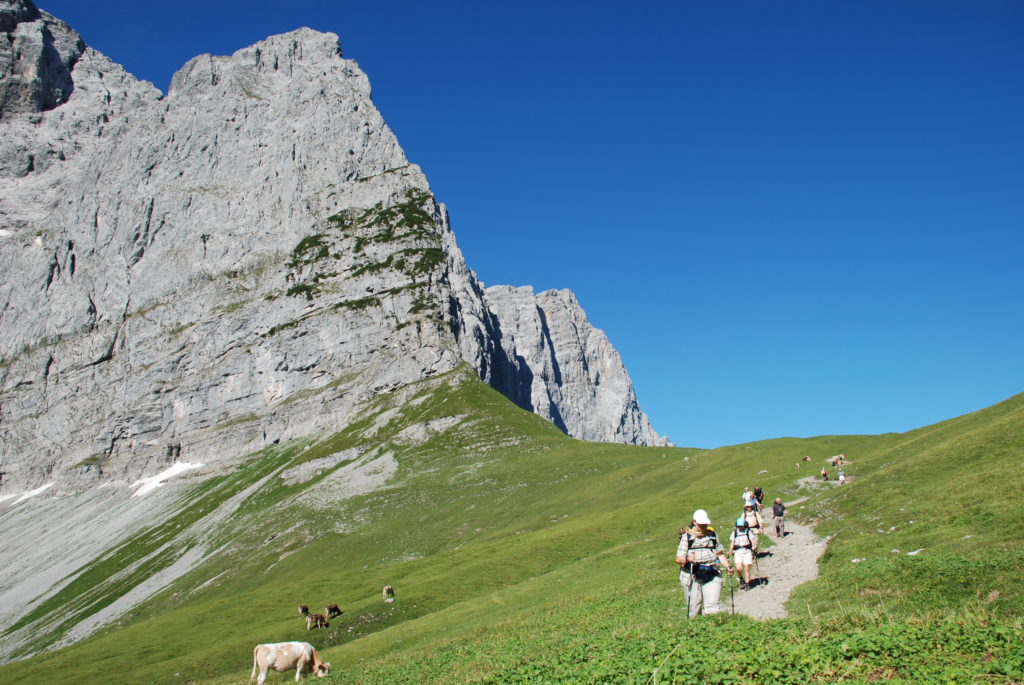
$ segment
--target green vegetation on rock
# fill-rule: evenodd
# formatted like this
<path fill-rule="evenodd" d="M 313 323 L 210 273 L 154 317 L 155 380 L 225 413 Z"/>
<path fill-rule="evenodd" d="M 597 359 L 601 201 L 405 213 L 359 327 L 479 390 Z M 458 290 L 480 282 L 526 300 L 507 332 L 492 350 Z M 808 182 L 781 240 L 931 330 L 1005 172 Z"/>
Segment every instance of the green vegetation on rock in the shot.
<path fill-rule="evenodd" d="M 301 296 L 311 301 L 324 293 L 323 282 L 339 277 L 356 278 L 392 270 L 414 281 L 433 272 L 444 263 L 444 254 L 441 248 L 432 196 L 426 191 L 416 188 L 408 188 L 402 200 L 389 205 L 380 201 L 368 209 L 348 209 L 328 217 L 324 231 L 304 237 L 293 249 L 286 277 L 293 285 L 285 293 L 290 296 Z M 370 246 L 390 245 L 391 249 L 370 255 Z"/>

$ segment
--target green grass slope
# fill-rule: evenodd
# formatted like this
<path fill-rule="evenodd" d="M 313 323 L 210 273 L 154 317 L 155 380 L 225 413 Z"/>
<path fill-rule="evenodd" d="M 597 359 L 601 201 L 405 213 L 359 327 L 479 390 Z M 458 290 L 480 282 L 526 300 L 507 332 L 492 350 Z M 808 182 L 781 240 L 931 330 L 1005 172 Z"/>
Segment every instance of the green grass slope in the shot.
<path fill-rule="evenodd" d="M 464 370 L 377 398 L 360 422 L 337 435 L 280 446 L 251 458 L 244 467 L 191 497 L 197 504 L 180 516 L 201 516 L 206 491 L 238 492 L 265 473 L 349 449 L 397 461 L 398 470 L 382 489 L 324 502 L 316 492 L 343 464 L 295 486 L 271 477 L 217 529 L 216 555 L 110 628 L 67 648 L 0 667 L 0 682 L 62 680 L 105 683 L 247 682 L 254 643 L 308 639 L 335 667 L 329 683 L 760 682 L 906 681 L 1005 682 L 1024 679 L 1024 658 L 1015 640 L 1021 631 L 1020 528 L 1007 521 L 1023 485 L 1019 463 L 1024 451 L 1024 395 L 986 410 L 905 434 L 773 440 L 712 450 L 642 448 L 573 441 L 536 416 L 520 411 Z M 794 513 L 831 537 L 818 580 L 799 588 L 789 603 L 794 617 L 765 624 L 732 615 L 686 620 L 673 559 L 677 529 L 700 506 L 722 525 L 736 515 L 742 486 L 757 484 L 773 496 L 809 496 Z M 839 451 L 851 459 L 846 487 L 823 487 L 797 483 Z M 316 610 L 335 601 L 347 612 L 324 631 L 306 632 L 295 611 L 301 602 Z M 410 427 L 457 416 L 459 425 L 410 442 Z M 155 529 L 122 546 L 121 557 L 155 543 Z M 378 592 L 385 583 L 396 587 L 398 601 L 384 605 Z M 73 602 L 90 598 L 81 586 L 60 599 Z M 115 569 L 117 558 L 97 560 L 106 574 Z M 803 455 L 812 455 L 812 469 L 793 467 Z"/>

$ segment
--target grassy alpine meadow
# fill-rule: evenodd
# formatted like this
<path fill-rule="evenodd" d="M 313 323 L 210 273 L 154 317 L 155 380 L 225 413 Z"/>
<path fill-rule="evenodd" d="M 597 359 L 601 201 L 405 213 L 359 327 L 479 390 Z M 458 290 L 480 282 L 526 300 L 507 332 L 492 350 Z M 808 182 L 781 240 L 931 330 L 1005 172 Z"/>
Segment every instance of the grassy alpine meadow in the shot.
<path fill-rule="evenodd" d="M 74 645 L 0 667 L 0 682 L 64 680 L 104 683 L 248 682 L 255 643 L 309 640 L 333 667 L 328 683 L 685 683 L 878 681 L 979 683 L 1024 681 L 1020 591 L 1021 529 L 1011 522 L 1022 483 L 1024 397 L 906 434 L 773 440 L 712 450 L 631 447 L 570 440 L 540 418 L 518 409 L 464 369 L 376 398 L 358 423 L 335 435 L 312 437 L 263 452 L 212 485 L 197 484 L 178 517 L 206 516 L 210 492 L 245 493 L 244 500 L 211 536 L 207 560 L 101 632 Z M 808 497 L 790 513 L 830 538 L 819 579 L 798 588 L 789 604 L 792 618 L 766 622 L 726 614 L 687 620 L 674 557 L 678 530 L 700 506 L 727 535 L 744 487 L 759 485 L 772 497 Z M 91 577 L 110 575 L 159 541 L 162 528 L 143 532 L 96 565 Z M 294 484 L 265 474 L 348 451 L 354 456 Z M 357 469 L 367 479 L 390 464 L 394 471 L 376 487 L 325 496 L 334 480 Z M 848 458 L 846 486 L 800 482 L 839 452 Z M 324 630 L 307 631 L 296 610 L 303 603 L 316 613 L 337 602 L 345 613 Z M 123 591 L 100 583 L 65 589 L 60 601 L 97 601 L 97 593 Z M 396 602 L 386 605 L 379 594 L 383 584 L 395 586 Z M 268 682 L 289 682 L 294 674 L 272 674 Z"/>

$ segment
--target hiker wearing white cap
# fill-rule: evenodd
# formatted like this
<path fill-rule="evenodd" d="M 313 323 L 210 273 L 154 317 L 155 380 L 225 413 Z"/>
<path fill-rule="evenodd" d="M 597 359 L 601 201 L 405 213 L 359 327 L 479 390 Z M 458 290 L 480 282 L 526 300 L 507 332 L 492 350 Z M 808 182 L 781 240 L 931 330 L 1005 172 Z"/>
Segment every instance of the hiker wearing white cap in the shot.
<path fill-rule="evenodd" d="M 720 611 L 719 603 L 722 584 L 719 562 L 732 574 L 732 569 L 705 510 L 699 509 L 694 512 L 692 525 L 685 529 L 680 537 L 675 561 L 680 565 L 680 580 L 684 593 L 690 618 L 702 613 L 711 615 Z"/>

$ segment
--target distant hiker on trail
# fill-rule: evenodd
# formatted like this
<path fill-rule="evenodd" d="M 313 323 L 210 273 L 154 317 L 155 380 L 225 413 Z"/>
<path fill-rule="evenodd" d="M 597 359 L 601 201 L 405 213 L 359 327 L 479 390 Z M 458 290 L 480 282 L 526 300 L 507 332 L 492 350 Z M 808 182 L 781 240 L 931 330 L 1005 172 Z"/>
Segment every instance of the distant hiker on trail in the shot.
<path fill-rule="evenodd" d="M 764 522 L 760 512 L 754 511 L 752 505 L 748 504 L 745 507 L 742 517 L 747 523 L 751 533 L 753 534 L 753 546 L 752 550 L 755 557 L 758 551 L 758 541 L 757 536 L 763 532 L 764 526 Z"/>
<path fill-rule="evenodd" d="M 762 505 L 764 498 L 764 491 L 760 486 L 756 486 L 753 492 L 757 505 L 755 509 L 759 511 L 762 509 Z"/>
<path fill-rule="evenodd" d="M 782 498 L 776 498 L 772 508 L 776 536 L 780 538 L 785 537 L 785 522 L 784 520 L 786 508 L 781 499 Z"/>
<path fill-rule="evenodd" d="M 751 501 L 754 497 L 752 491 L 746 485 L 743 492 L 742 498 L 744 505 Z"/>
<path fill-rule="evenodd" d="M 828 480 L 828 474 L 827 469 L 823 466 L 821 473 L 821 477 L 823 482 L 827 482 Z"/>
<path fill-rule="evenodd" d="M 846 480 L 845 474 L 842 468 L 840 468 L 838 472 L 838 481 L 840 485 L 841 485 L 845 484 Z"/>
<path fill-rule="evenodd" d="M 684 593 L 689 619 L 700 614 L 714 614 L 720 611 L 719 603 L 722 585 L 722 579 L 719 567 L 720 561 L 731 575 L 733 571 L 705 510 L 699 509 L 694 512 L 691 526 L 685 529 L 680 539 L 676 554 L 676 563 L 680 565 L 680 580 Z"/>
<path fill-rule="evenodd" d="M 744 590 L 751 588 L 750 573 L 753 560 L 753 550 L 755 546 L 756 538 L 750 529 L 745 519 L 741 517 L 736 520 L 734 530 L 730 535 L 730 543 L 729 552 L 733 554 L 735 567 L 742 577 L 739 589 Z"/>

